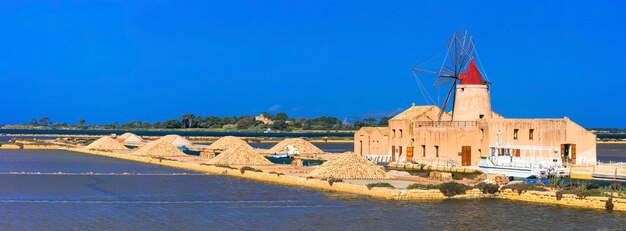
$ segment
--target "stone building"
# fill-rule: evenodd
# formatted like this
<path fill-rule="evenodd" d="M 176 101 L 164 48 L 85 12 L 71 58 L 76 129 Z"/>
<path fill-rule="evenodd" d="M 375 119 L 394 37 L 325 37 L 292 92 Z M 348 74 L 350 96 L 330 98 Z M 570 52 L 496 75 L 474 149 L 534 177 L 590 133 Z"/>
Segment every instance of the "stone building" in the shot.
<path fill-rule="evenodd" d="M 392 162 L 449 163 L 459 166 L 478 166 L 481 156 L 500 155 L 510 155 L 536 161 L 550 161 L 558 157 L 566 164 L 596 163 L 596 136 L 567 118 L 549 119 L 521 119 L 505 118 L 492 111 L 489 90 L 489 83 L 483 80 L 472 59 L 466 72 L 461 75 L 460 84 L 456 85 L 453 110 L 449 113 L 443 111 L 437 106 L 413 106 L 389 120 L 389 127 L 364 127 L 354 134 L 354 152 L 361 155 L 389 155 Z"/>

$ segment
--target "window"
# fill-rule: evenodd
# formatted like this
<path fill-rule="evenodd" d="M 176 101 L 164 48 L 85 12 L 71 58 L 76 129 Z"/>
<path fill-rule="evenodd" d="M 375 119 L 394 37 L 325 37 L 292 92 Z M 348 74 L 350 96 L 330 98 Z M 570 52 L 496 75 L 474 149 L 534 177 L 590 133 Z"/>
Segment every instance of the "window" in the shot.
<path fill-rule="evenodd" d="M 394 129 L 392 129 L 392 130 L 393 135 L 392 133 L 393 137 L 394 139 L 395 137 L 396 130 Z"/>
<path fill-rule="evenodd" d="M 513 139 L 516 140 L 518 139 L 518 135 L 519 129 L 514 129 L 514 132 Z"/>
<path fill-rule="evenodd" d="M 402 129 L 399 129 L 400 134 L 400 138 L 402 138 L 403 134 Z"/>
<path fill-rule="evenodd" d="M 439 146 L 437 145 L 435 145 L 435 149 L 436 157 L 439 157 Z"/>
<path fill-rule="evenodd" d="M 482 115 L 481 113 L 479 116 L 480 119 L 483 119 L 484 117 L 483 113 Z"/>
<path fill-rule="evenodd" d="M 534 134 L 534 129 L 529 129 L 529 140 L 533 140 Z"/>
<path fill-rule="evenodd" d="M 423 153 L 423 157 L 426 157 L 426 145 L 421 145 L 422 147 Z"/>

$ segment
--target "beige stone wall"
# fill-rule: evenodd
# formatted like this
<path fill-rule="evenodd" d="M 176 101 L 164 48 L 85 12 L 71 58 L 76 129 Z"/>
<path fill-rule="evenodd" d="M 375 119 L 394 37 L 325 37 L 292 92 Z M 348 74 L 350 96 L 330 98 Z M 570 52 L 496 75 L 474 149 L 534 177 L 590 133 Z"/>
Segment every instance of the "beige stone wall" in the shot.
<path fill-rule="evenodd" d="M 597 156 L 596 153 L 596 135 L 580 126 L 567 118 L 565 119 L 567 126 L 565 143 L 569 143 L 576 144 L 576 164 L 595 164 Z"/>
<path fill-rule="evenodd" d="M 389 120 L 389 152 L 392 156 L 392 160 L 399 161 L 406 161 L 406 151 L 407 147 L 413 146 L 411 131 L 412 131 L 411 127 L 412 121 L 402 120 Z"/>
<path fill-rule="evenodd" d="M 453 121 L 473 121 L 481 119 L 481 114 L 483 119 L 492 119 L 492 111 L 488 87 L 487 85 L 471 84 L 458 84 L 456 87 L 453 116 Z"/>
<path fill-rule="evenodd" d="M 444 161 L 449 161 L 457 166 L 462 165 L 462 155 L 461 157 L 462 146 L 471 146 L 471 165 L 478 165 L 481 155 L 484 151 L 479 144 L 482 142 L 477 127 L 421 127 L 414 130 L 413 136 L 415 140 L 414 144 L 416 147 L 416 156 L 420 159 L 440 159 Z"/>
<path fill-rule="evenodd" d="M 354 138 L 354 152 L 359 155 L 389 155 L 389 148 L 388 144 L 389 140 L 389 137 L 381 132 L 377 127 L 364 127 L 355 132 Z"/>
<path fill-rule="evenodd" d="M 568 119 L 496 119 L 479 122 L 479 129 L 483 129 L 487 137 L 488 144 L 486 148 L 490 145 L 495 145 L 500 133 L 500 145 L 512 145 L 535 146 L 542 147 L 542 150 L 520 150 L 521 157 L 541 159 L 554 158 L 561 158 L 561 144 L 576 144 L 577 160 L 577 164 L 584 163 L 595 163 L 596 155 L 595 138 L 594 134 L 579 126 Z M 530 134 L 532 129 L 532 140 Z"/>

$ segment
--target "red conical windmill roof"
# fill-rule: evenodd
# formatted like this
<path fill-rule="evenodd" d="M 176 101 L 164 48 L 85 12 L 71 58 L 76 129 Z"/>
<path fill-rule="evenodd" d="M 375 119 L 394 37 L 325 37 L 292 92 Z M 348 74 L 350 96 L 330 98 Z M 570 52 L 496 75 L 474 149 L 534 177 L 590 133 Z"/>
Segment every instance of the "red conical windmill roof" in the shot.
<path fill-rule="evenodd" d="M 472 59 L 466 71 L 460 74 L 460 84 L 482 84 L 485 82 L 484 81 L 481 74 L 476 65 L 475 61 Z"/>

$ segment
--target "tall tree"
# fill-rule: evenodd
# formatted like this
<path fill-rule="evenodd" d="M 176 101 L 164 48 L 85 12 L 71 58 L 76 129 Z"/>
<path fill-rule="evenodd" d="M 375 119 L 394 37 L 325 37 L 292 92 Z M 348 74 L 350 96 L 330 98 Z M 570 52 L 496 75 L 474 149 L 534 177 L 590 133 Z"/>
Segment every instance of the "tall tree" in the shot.
<path fill-rule="evenodd" d="M 39 120 L 39 125 L 44 126 L 49 126 L 51 124 L 51 120 L 47 117 L 41 117 Z"/>
<path fill-rule="evenodd" d="M 77 126 L 80 128 L 84 128 L 86 121 L 84 119 L 80 119 Z"/>
<path fill-rule="evenodd" d="M 376 120 L 375 118 L 364 118 L 363 121 L 369 125 L 371 125 L 375 124 Z"/>
<path fill-rule="evenodd" d="M 183 128 L 191 128 L 193 124 L 193 119 L 194 121 L 195 115 L 193 114 L 185 114 L 181 116 L 181 122 L 183 126 Z"/>

